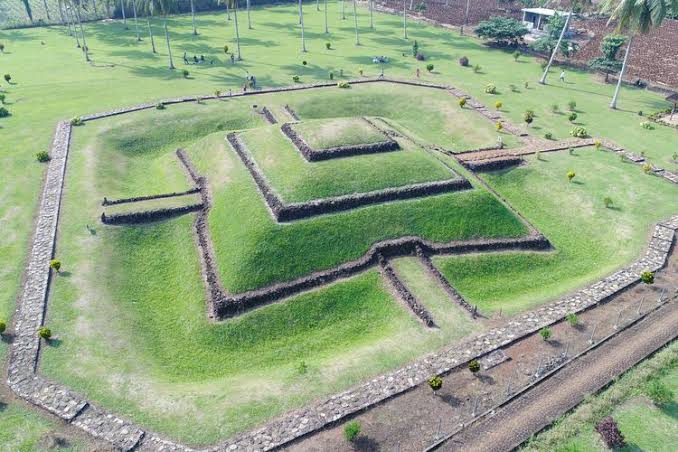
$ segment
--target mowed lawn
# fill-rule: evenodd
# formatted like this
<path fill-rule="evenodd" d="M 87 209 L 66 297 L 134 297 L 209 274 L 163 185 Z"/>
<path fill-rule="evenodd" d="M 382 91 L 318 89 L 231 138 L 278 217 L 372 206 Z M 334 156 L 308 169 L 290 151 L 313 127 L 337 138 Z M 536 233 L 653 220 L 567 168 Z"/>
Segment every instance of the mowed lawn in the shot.
<path fill-rule="evenodd" d="M 538 159 L 534 156 L 527 158 L 527 165 L 481 176 L 533 223 L 553 244 L 555 252 L 546 254 L 504 253 L 497 255 L 474 255 L 459 257 L 435 257 L 434 261 L 452 284 L 472 303 L 479 305 L 480 311 L 514 313 L 564 294 L 610 273 L 639 255 L 646 245 L 650 225 L 678 213 L 678 193 L 675 186 L 658 177 L 644 174 L 640 166 L 629 162 L 622 162 L 618 155 L 583 147 L 570 155 L 567 151 L 544 154 Z M 566 173 L 571 170 L 577 174 L 569 184 Z M 606 208 L 603 201 L 606 196 L 612 199 L 612 207 Z"/>

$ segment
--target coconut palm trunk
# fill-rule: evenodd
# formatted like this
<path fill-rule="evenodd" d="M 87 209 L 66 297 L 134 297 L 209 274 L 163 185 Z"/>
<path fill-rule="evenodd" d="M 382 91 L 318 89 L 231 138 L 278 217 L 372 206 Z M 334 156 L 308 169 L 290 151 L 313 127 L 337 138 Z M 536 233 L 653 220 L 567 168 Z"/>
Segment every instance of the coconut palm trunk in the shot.
<path fill-rule="evenodd" d="M 137 41 L 141 41 L 140 33 L 138 23 L 137 13 L 136 4 L 136 0 L 132 0 L 133 15 Z"/>
<path fill-rule="evenodd" d="M 233 12 L 234 14 L 234 24 L 236 35 L 237 52 L 238 54 L 237 58 L 239 62 L 240 61 L 242 60 L 241 56 L 240 41 L 238 23 L 237 13 L 238 7 L 237 0 L 234 0 Z"/>
<path fill-rule="evenodd" d="M 373 0 L 368 0 L 368 4 L 370 16 L 370 29 L 373 30 L 375 29 L 374 25 L 373 10 Z"/>
<path fill-rule="evenodd" d="M 404 35 L 404 39 L 408 39 L 407 30 L 407 15 L 406 0 L 403 0 L 403 25 Z"/>
<path fill-rule="evenodd" d="M 341 3 L 341 8 L 342 20 L 346 20 L 345 9 L 345 0 L 342 0 Z"/>
<path fill-rule="evenodd" d="M 246 8 L 248 24 L 248 29 L 252 29 L 251 19 L 250 8 L 250 0 L 246 0 Z"/>
<path fill-rule="evenodd" d="M 299 0 L 299 10 L 300 18 L 301 34 L 302 48 L 302 52 L 307 52 L 307 50 L 305 44 L 304 28 L 303 15 L 303 11 L 302 0 Z"/>
<path fill-rule="evenodd" d="M 320 11 L 319 0 L 316 0 L 316 11 L 320 12 L 318 11 Z"/>
<path fill-rule="evenodd" d="M 62 26 L 66 26 L 66 22 L 64 16 L 63 9 L 62 5 L 61 0 L 57 0 L 57 2 L 58 10 Z M 69 35 L 70 33 L 70 27 L 69 29 Z"/>
<path fill-rule="evenodd" d="M 170 40 L 167 23 L 167 15 L 165 12 L 164 17 L 164 30 L 165 34 L 168 53 L 169 65 L 169 69 L 171 70 L 175 69 L 173 62 L 171 50 Z"/>
<path fill-rule="evenodd" d="M 353 0 L 354 24 L 355 23 L 356 43 L 357 47 L 358 46 L 360 45 L 359 36 L 358 24 L 357 13 L 357 0 Z"/>
<path fill-rule="evenodd" d="M 325 30 L 325 34 L 329 34 L 328 23 L 328 0 L 324 0 L 324 20 Z"/>
<path fill-rule="evenodd" d="M 231 19 L 230 13 L 230 9 L 228 5 L 228 3 L 226 3 L 227 20 L 228 21 L 232 20 Z"/>
<path fill-rule="evenodd" d="M 467 0 L 466 4 L 464 20 L 461 27 L 460 28 L 460 34 L 463 35 L 464 33 L 464 27 L 467 25 L 470 7 L 470 0 Z"/>
<path fill-rule="evenodd" d="M 610 104 L 610 109 L 617 109 L 617 103 L 618 97 L 623 79 L 624 74 L 626 69 L 629 55 L 632 44 L 633 38 L 633 33 L 628 40 L 627 46 L 621 70 L 619 74 L 618 79 L 613 98 Z"/>
<path fill-rule="evenodd" d="M 80 5 L 79 1 L 74 4 L 74 5 L 76 9 L 76 14 L 81 35 L 83 44 L 82 48 L 85 56 L 86 62 L 90 62 L 89 53 L 89 52 L 86 41 L 84 30 L 82 24 L 80 12 Z"/>
<path fill-rule="evenodd" d="M 123 19 L 123 24 L 126 30 L 127 29 L 128 29 L 126 21 L 126 16 L 124 2 L 123 0 L 120 1 L 121 7 L 121 11 Z"/>
<path fill-rule="evenodd" d="M 541 84 L 545 84 L 548 73 L 554 60 L 557 53 L 560 48 L 562 40 L 566 31 L 568 28 L 570 20 L 573 14 L 573 8 L 569 12 L 564 25 L 562 29 L 555 47 L 552 52 L 549 61 L 539 82 Z"/>
<path fill-rule="evenodd" d="M 147 23 L 150 41 L 152 46 L 152 53 L 155 54 L 157 53 L 154 41 L 154 38 L 151 25 L 150 19 L 150 15 L 147 15 Z"/>
<path fill-rule="evenodd" d="M 97 7 L 96 0 L 92 0 L 93 11 L 95 19 L 97 16 Z"/>
<path fill-rule="evenodd" d="M 198 34 L 195 22 L 195 14 L 194 1 L 192 0 L 190 0 L 191 18 L 192 21 L 193 35 L 198 35 Z"/>
<path fill-rule="evenodd" d="M 49 11 L 46 0 L 43 0 L 43 4 L 45 9 L 46 15 L 48 20 L 51 21 L 51 19 Z"/>
<path fill-rule="evenodd" d="M 67 4 L 66 12 L 70 22 L 72 24 L 74 32 L 74 36 L 76 41 L 76 46 L 77 48 L 81 48 L 80 39 L 79 41 L 78 31 L 74 17 L 74 15 L 73 11 L 74 5 L 72 3 L 69 8 Z"/>

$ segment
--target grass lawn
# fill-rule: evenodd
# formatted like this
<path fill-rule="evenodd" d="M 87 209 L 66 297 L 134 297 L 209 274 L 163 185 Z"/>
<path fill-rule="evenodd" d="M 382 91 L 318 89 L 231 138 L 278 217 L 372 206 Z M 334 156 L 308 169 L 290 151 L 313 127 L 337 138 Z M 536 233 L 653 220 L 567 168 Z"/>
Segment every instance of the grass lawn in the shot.
<path fill-rule="evenodd" d="M 361 118 L 339 118 L 335 119 L 327 120 L 306 121 L 292 126 L 306 143 L 314 150 L 326 149 L 341 146 L 371 144 L 384 141 L 388 138 L 382 132 L 372 126 Z"/>
<path fill-rule="evenodd" d="M 497 255 L 475 255 L 460 257 L 435 257 L 434 262 L 465 298 L 485 312 L 499 311 L 513 313 L 556 297 L 610 273 L 639 255 L 646 244 L 649 226 L 678 212 L 678 199 L 676 187 L 657 177 L 645 175 L 638 165 L 620 161 L 618 155 L 585 147 L 571 155 L 566 152 L 549 153 L 541 156 L 541 160 L 530 157 L 527 165 L 508 170 L 485 174 L 483 178 L 525 216 L 551 241 L 557 251 L 548 254 L 504 253 Z M 566 174 L 571 169 L 577 174 L 572 183 L 567 182 Z M 613 207 L 605 208 L 602 200 L 609 196 L 613 201 Z"/>
<path fill-rule="evenodd" d="M 397 151 L 362 155 L 311 162 L 307 161 L 289 139 L 283 135 L 278 125 L 265 128 L 258 128 L 244 132 L 240 136 L 256 162 L 271 184 L 286 202 L 300 202 L 323 198 L 399 187 L 410 184 L 452 179 L 458 179 L 457 175 L 427 151 L 405 140 L 398 140 L 401 149 Z"/>
<path fill-rule="evenodd" d="M 542 451 L 549 450 L 567 452 L 607 451 L 608 449 L 595 429 L 596 422 L 609 414 L 616 420 L 621 431 L 625 438 L 627 445 L 622 451 L 639 451 L 668 452 L 674 450 L 678 440 L 678 369 L 678 344 L 673 343 L 652 357 L 633 368 L 603 392 L 588 399 L 571 413 L 567 414 L 547 430 L 531 439 L 525 448 L 529 451 Z M 672 401 L 663 405 L 656 405 L 646 396 L 648 381 L 659 381 L 666 385 L 673 393 Z"/>

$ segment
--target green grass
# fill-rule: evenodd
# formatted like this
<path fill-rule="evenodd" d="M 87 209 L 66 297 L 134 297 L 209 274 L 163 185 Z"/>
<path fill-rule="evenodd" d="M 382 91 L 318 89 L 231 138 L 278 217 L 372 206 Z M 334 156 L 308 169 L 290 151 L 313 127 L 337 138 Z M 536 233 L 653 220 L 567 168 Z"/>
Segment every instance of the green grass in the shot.
<path fill-rule="evenodd" d="M 135 213 L 140 212 L 164 209 L 185 207 L 201 203 L 201 198 L 199 194 L 189 194 L 175 197 L 153 199 L 133 202 L 109 205 L 102 208 L 107 215 Z"/>
<path fill-rule="evenodd" d="M 240 137 L 271 184 L 286 202 L 299 202 L 317 199 L 398 187 L 410 184 L 452 179 L 459 177 L 427 151 L 404 140 L 400 140 L 401 149 L 397 151 L 346 157 L 314 162 L 308 162 L 291 142 L 282 133 L 279 126 L 272 126 L 265 128 L 259 128 L 242 133 Z"/>
<path fill-rule="evenodd" d="M 291 126 L 311 148 L 315 150 L 325 149 L 342 146 L 371 144 L 385 141 L 387 138 L 383 133 L 372 126 L 361 118 L 335 118 L 337 119 L 309 121 L 299 123 Z"/>
<path fill-rule="evenodd" d="M 645 175 L 638 165 L 622 162 L 616 154 L 587 148 L 579 150 L 573 155 L 563 152 L 543 154 L 540 161 L 530 156 L 528 165 L 482 176 L 491 185 L 534 224 L 552 243 L 556 250 L 548 254 L 504 253 L 497 255 L 475 255 L 460 257 L 435 257 L 434 262 L 464 297 L 483 311 L 492 312 L 501 309 L 506 313 L 513 313 L 554 298 L 612 272 L 638 255 L 646 244 L 649 226 L 678 212 L 678 200 L 676 187 L 657 177 Z M 566 172 L 574 169 L 576 176 L 571 184 L 567 182 Z M 603 198 L 610 196 L 614 207 L 604 208 Z"/>
<path fill-rule="evenodd" d="M 674 343 L 652 357 L 633 368 L 601 393 L 586 400 L 572 412 L 559 419 L 552 427 L 532 438 L 524 449 L 530 451 L 545 451 L 549 450 L 574 452 L 603 451 L 609 450 L 604 444 L 600 436 L 594 429 L 597 421 L 610 414 L 617 422 L 628 445 L 622 451 L 670 451 L 675 449 L 675 445 L 678 441 L 678 405 L 676 397 L 678 393 L 678 345 Z M 649 381 L 659 380 L 668 386 L 674 393 L 673 401 L 665 405 L 656 406 L 645 396 L 645 389 Z"/>

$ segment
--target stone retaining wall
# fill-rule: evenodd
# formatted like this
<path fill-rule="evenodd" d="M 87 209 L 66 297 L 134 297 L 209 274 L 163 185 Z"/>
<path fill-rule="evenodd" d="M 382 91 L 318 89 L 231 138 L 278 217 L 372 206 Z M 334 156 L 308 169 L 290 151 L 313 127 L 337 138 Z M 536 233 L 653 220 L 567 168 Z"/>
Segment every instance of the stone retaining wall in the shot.
<path fill-rule="evenodd" d="M 198 186 L 193 188 L 182 192 L 176 192 L 154 195 L 150 195 L 110 200 L 106 198 L 102 201 L 102 206 L 108 206 L 120 204 L 124 203 L 128 203 L 144 201 L 149 200 L 176 197 L 197 193 L 201 190 Z"/>
<path fill-rule="evenodd" d="M 272 113 L 267 107 L 263 107 L 262 109 L 262 113 L 266 120 L 271 124 L 277 124 L 278 122 Z"/>
<path fill-rule="evenodd" d="M 341 146 L 321 149 L 314 149 L 302 138 L 294 128 L 291 123 L 286 123 L 280 128 L 283 133 L 293 144 L 306 160 L 310 162 L 327 160 L 336 158 L 378 153 L 395 151 L 400 149 L 399 144 L 394 140 L 386 135 L 384 135 L 384 140 L 376 143 Z M 383 133 L 370 122 L 365 121 L 381 133 Z"/>
<path fill-rule="evenodd" d="M 291 221 L 327 214 L 349 210 L 368 205 L 377 204 L 393 201 L 411 199 L 473 188 L 470 182 L 458 175 L 459 179 L 452 179 L 407 185 L 400 187 L 368 192 L 318 199 L 300 203 L 285 203 L 274 190 L 265 176 L 253 159 L 250 152 L 236 133 L 228 133 L 227 139 L 249 171 L 270 209 L 276 221 L 282 222 Z"/>
<path fill-rule="evenodd" d="M 379 255 L 377 259 L 382 272 L 386 279 L 391 285 L 397 295 L 422 322 L 429 328 L 436 327 L 436 325 L 432 316 L 428 311 L 400 279 L 388 261 L 383 256 Z"/>
<path fill-rule="evenodd" d="M 171 218 L 200 210 L 205 206 L 201 203 L 184 206 L 158 209 L 143 211 L 105 215 L 105 211 L 101 216 L 102 223 L 111 225 L 132 224 L 146 223 L 158 221 Z"/>
<path fill-rule="evenodd" d="M 300 119 L 296 113 L 290 106 L 286 104 L 284 107 L 285 112 L 295 121 L 300 121 Z"/>

